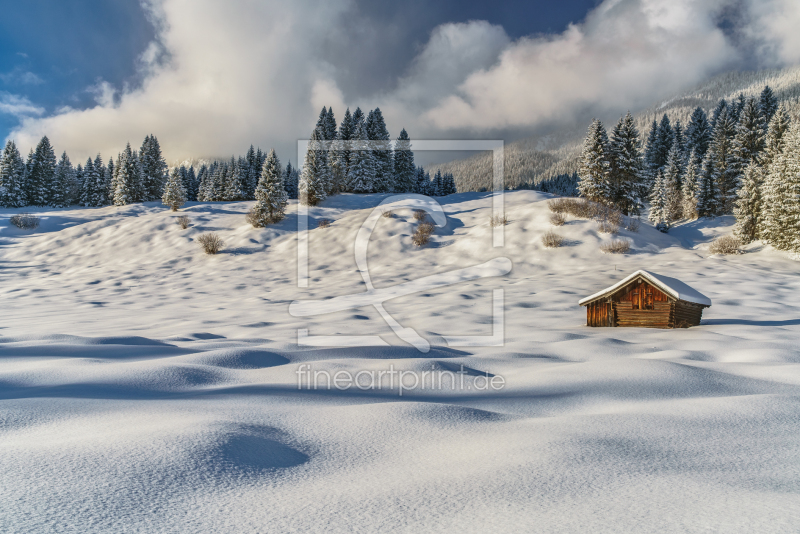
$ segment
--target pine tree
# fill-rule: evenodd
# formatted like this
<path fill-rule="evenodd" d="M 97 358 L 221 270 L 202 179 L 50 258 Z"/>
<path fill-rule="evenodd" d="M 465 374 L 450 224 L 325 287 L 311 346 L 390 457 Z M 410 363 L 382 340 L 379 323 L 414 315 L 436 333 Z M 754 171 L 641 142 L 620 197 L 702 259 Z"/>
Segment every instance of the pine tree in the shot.
<path fill-rule="evenodd" d="M 437 170 L 435 174 L 433 180 L 431 180 L 429 196 L 442 196 L 442 177 L 441 170 Z"/>
<path fill-rule="evenodd" d="M 347 189 L 355 193 L 372 193 L 375 174 L 375 169 L 374 154 L 367 141 L 367 134 L 365 124 L 363 122 L 359 124 L 357 132 L 353 138 L 359 141 L 354 142 L 351 152 L 351 159 L 348 166 Z"/>
<path fill-rule="evenodd" d="M 197 177 L 193 166 L 190 166 L 186 173 L 186 181 L 187 197 L 187 201 L 197 201 L 198 183 Z"/>
<path fill-rule="evenodd" d="M 592 201 L 606 203 L 610 198 L 608 148 L 608 140 L 606 131 L 601 122 L 595 118 L 592 123 L 584 143 L 580 164 L 579 176 L 580 180 L 578 186 L 580 195 Z"/>
<path fill-rule="evenodd" d="M 141 187 L 141 193 L 137 194 L 139 201 L 152 201 L 160 199 L 163 191 L 164 184 L 167 178 L 168 167 L 162 155 L 159 143 L 156 137 L 151 134 L 145 138 L 140 151 Z"/>
<path fill-rule="evenodd" d="M 329 106 L 327 114 L 325 118 L 325 136 L 326 140 L 334 140 L 337 135 L 337 128 L 336 121 L 333 110 Z"/>
<path fill-rule="evenodd" d="M 27 200 L 24 188 L 25 165 L 19 152 L 14 142 L 10 140 L 6 143 L 0 162 L 0 206 L 14 208 L 26 205 Z"/>
<path fill-rule="evenodd" d="M 663 183 L 665 199 L 664 215 L 664 219 L 669 222 L 677 220 L 683 217 L 683 177 L 685 170 L 683 165 L 684 159 L 676 143 L 670 151 L 667 164 L 663 173 Z"/>
<path fill-rule="evenodd" d="M 772 90 L 769 86 L 765 86 L 760 96 L 759 103 L 759 107 L 765 124 L 769 124 L 778 109 L 778 101 Z"/>
<path fill-rule="evenodd" d="M 64 151 L 57 165 L 54 185 L 53 190 L 53 197 L 51 200 L 51 206 L 58 208 L 63 208 L 70 205 L 70 200 L 69 196 L 73 178 L 74 170 L 68 157 Z"/>
<path fill-rule="evenodd" d="M 746 103 L 746 99 L 741 92 L 737 97 L 735 101 L 731 102 L 729 106 L 728 112 L 729 118 L 734 124 L 738 123 L 742 111 Z"/>
<path fill-rule="evenodd" d="M 95 187 L 95 197 L 93 206 L 104 206 L 108 204 L 108 192 L 110 185 L 109 179 L 106 174 L 106 168 L 99 153 L 94 160 L 94 167 L 97 174 L 97 181 Z"/>
<path fill-rule="evenodd" d="M 759 106 L 754 98 L 750 98 L 745 103 L 740 113 L 733 144 L 734 156 L 734 163 L 740 180 L 745 170 L 751 163 L 759 163 L 761 154 L 765 147 L 767 126 L 764 122 Z"/>
<path fill-rule="evenodd" d="M 245 157 L 245 168 L 244 172 L 245 176 L 244 184 L 245 188 L 245 199 L 254 199 L 255 190 L 259 179 L 259 174 L 261 167 L 258 166 L 257 155 L 252 143 Z"/>
<path fill-rule="evenodd" d="M 284 218 L 288 198 L 283 181 L 283 175 L 279 160 L 273 148 L 269 153 L 263 167 L 259 183 L 255 192 L 256 202 L 251 211 L 250 220 L 254 227 L 263 227 L 268 224 L 280 221 Z"/>
<path fill-rule="evenodd" d="M 734 143 L 736 124 L 724 109 L 717 118 L 712 140 L 707 156 L 717 192 L 716 215 L 732 213 L 734 203 L 736 199 L 736 192 L 739 186 Z"/>
<path fill-rule="evenodd" d="M 98 192 L 97 189 L 97 184 L 99 180 L 99 174 L 95 168 L 94 164 L 91 158 L 88 158 L 83 169 L 83 184 L 81 198 L 81 204 L 86 207 L 94 207 L 98 206 L 97 201 Z"/>
<path fill-rule="evenodd" d="M 289 161 L 284 173 L 284 188 L 289 199 L 298 199 L 298 194 L 299 176 L 296 169 L 292 167 L 291 162 Z"/>
<path fill-rule="evenodd" d="M 742 184 L 739 190 L 734 212 L 736 219 L 736 224 L 734 232 L 745 244 L 753 241 L 758 238 L 759 229 L 762 225 L 761 200 L 762 168 L 754 162 L 747 166 L 741 180 Z"/>
<path fill-rule="evenodd" d="M 425 171 L 423 167 L 417 167 L 415 174 L 415 183 L 413 193 L 424 195 L 428 194 L 427 193 L 427 186 L 426 175 Z"/>
<path fill-rule="evenodd" d="M 112 156 L 109 160 L 105 173 L 105 181 L 107 186 L 106 195 L 106 200 L 105 205 L 113 204 L 115 189 L 114 177 L 115 173 L 115 166 L 114 161 Z"/>
<path fill-rule="evenodd" d="M 393 161 L 389 134 L 380 108 L 377 108 L 369 113 L 366 125 L 367 133 L 367 138 L 371 141 L 370 145 L 373 150 L 373 157 L 375 169 L 375 174 L 373 182 L 373 190 L 380 193 L 394 191 Z"/>
<path fill-rule="evenodd" d="M 353 122 L 353 118 L 350 111 L 348 107 L 335 138 L 336 143 L 332 146 L 328 158 L 328 162 L 331 174 L 332 188 L 335 192 L 342 192 L 347 190 L 348 165 L 351 158 L 350 142 L 353 138 L 354 133 Z M 297 198 L 296 195 L 292 197 L 290 192 L 290 198 Z"/>
<path fill-rule="evenodd" d="M 645 195 L 645 185 L 643 164 L 638 130 L 636 129 L 632 115 L 628 112 L 625 117 L 621 118 L 613 130 L 609 146 L 609 167 L 610 199 L 625 215 L 640 214 L 642 200 Z"/>
<path fill-rule="evenodd" d="M 327 196 L 326 191 L 326 187 L 329 182 L 328 174 L 329 172 L 324 156 L 323 158 L 324 151 L 309 149 L 306 153 L 303 169 L 303 173 L 298 186 L 299 199 L 302 204 L 313 206 L 324 200 Z M 321 141 L 321 134 L 316 128 L 311 137 L 311 144 Z"/>
<path fill-rule="evenodd" d="M 115 169 L 116 175 L 114 197 L 114 205 L 120 206 L 138 202 L 141 194 L 141 185 L 142 183 L 137 154 L 131 148 L 129 142 L 120 156 Z M 83 181 L 86 182 L 85 176 Z"/>
<path fill-rule="evenodd" d="M 647 138 L 644 155 L 644 164 L 647 175 L 647 181 L 651 183 L 658 168 L 657 161 L 658 140 L 659 128 L 657 121 L 654 119 L 651 125 L 649 133 Z M 648 183 L 648 189 L 650 184 Z"/>
<path fill-rule="evenodd" d="M 664 172 L 659 169 L 656 174 L 650 196 L 650 210 L 648 218 L 655 226 L 668 223 L 667 204 L 667 193 Z"/>
<path fill-rule="evenodd" d="M 787 209 L 790 199 L 788 176 L 790 171 L 789 160 L 786 154 L 791 123 L 785 108 L 780 106 L 770 123 L 767 138 L 765 154 L 763 159 L 766 165 L 764 181 L 761 189 L 762 203 L 762 224 L 758 231 L 760 237 L 777 248 L 787 249 L 787 222 L 789 218 Z"/>
<path fill-rule="evenodd" d="M 169 206 L 172 211 L 177 211 L 186 201 L 186 190 L 178 167 L 173 167 L 173 168 L 165 185 L 161 200 L 163 204 Z"/>
<path fill-rule="evenodd" d="M 209 196 L 213 188 L 213 175 L 208 165 L 203 164 L 198 174 L 198 185 L 197 200 L 201 202 L 210 200 Z"/>
<path fill-rule="evenodd" d="M 26 183 L 27 190 L 26 193 L 28 205 L 41 206 L 45 206 L 49 205 L 53 194 L 53 186 L 55 177 L 56 163 L 56 156 L 47 136 L 43 136 L 35 150 L 33 157 L 29 159 L 29 168 Z"/>
<path fill-rule="evenodd" d="M 678 120 L 675 124 L 673 128 L 673 148 L 677 147 L 679 153 L 681 158 L 685 159 L 686 155 L 686 144 L 685 133 L 680 121 Z"/>
<path fill-rule="evenodd" d="M 709 146 L 711 138 L 711 129 L 706 114 L 701 107 L 697 107 L 694 111 L 684 133 L 685 141 L 685 150 L 687 154 L 695 151 L 696 162 L 701 162 L 705 156 Z"/>
<path fill-rule="evenodd" d="M 688 157 L 686 172 L 683 182 L 682 193 L 683 200 L 682 211 L 684 217 L 692 219 L 697 217 L 697 200 L 699 188 L 700 173 L 696 154 L 693 150 Z"/>
<path fill-rule="evenodd" d="M 655 161 L 656 169 L 661 169 L 666 166 L 670 151 L 674 141 L 674 133 L 669 120 L 668 116 L 664 114 L 659 125 L 655 157 Z"/>
<path fill-rule="evenodd" d="M 719 197 L 714 176 L 714 165 L 711 159 L 711 154 L 707 154 L 706 158 L 704 159 L 700 173 L 698 187 L 696 209 L 699 217 L 713 217 L 718 213 L 719 207 Z"/>
<path fill-rule="evenodd" d="M 238 201 L 245 200 L 247 196 L 246 187 L 248 168 L 246 160 L 240 157 L 237 161 L 232 157 L 230 163 L 228 178 L 223 199 L 229 201 Z"/>
<path fill-rule="evenodd" d="M 402 193 L 413 192 L 415 183 L 415 170 L 414 155 L 411 149 L 411 142 L 408 134 L 405 129 L 402 129 L 396 142 L 393 161 L 394 159 L 395 192 Z"/>
<path fill-rule="evenodd" d="M 718 103 L 712 113 L 712 117 L 710 123 L 712 133 L 716 128 L 717 122 L 723 111 L 727 111 L 728 106 L 727 102 L 723 97 Z M 711 142 L 709 139 L 709 144 Z"/>

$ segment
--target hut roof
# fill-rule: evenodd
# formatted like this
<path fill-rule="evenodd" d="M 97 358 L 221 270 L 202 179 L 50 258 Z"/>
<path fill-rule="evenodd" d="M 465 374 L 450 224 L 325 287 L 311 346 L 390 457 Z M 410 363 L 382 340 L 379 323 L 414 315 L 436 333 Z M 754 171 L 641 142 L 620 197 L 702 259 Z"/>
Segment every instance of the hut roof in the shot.
<path fill-rule="evenodd" d="M 691 287 L 677 279 L 661 275 L 644 270 L 638 270 L 624 279 L 609 287 L 601 291 L 579 301 L 579 305 L 586 305 L 593 301 L 615 292 L 637 277 L 641 276 L 668 295 L 676 299 L 685 301 L 709 307 L 711 306 L 711 300 L 707 297 Z"/>

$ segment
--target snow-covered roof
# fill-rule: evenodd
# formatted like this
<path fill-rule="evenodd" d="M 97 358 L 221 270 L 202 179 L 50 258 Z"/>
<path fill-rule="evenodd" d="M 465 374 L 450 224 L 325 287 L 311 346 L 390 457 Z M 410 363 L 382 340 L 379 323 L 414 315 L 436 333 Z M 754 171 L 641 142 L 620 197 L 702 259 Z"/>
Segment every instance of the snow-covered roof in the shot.
<path fill-rule="evenodd" d="M 679 300 L 690 302 L 705 306 L 711 306 L 711 300 L 707 297 L 691 287 L 677 279 L 661 275 L 644 270 L 638 270 L 624 279 L 609 287 L 601 291 L 579 301 L 579 305 L 584 305 L 604 296 L 613 293 L 640 275 L 658 288 L 667 294 Z"/>

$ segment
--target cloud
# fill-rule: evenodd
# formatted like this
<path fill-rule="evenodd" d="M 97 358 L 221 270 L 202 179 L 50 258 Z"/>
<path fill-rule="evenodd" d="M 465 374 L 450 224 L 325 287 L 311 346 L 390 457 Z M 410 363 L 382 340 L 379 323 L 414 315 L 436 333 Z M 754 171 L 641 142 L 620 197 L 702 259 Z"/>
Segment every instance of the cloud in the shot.
<path fill-rule="evenodd" d="M 45 110 L 35 105 L 26 97 L 5 92 L 0 92 L 0 113 L 9 114 L 19 118 L 26 118 L 32 115 L 42 115 Z"/>
<path fill-rule="evenodd" d="M 18 67 L 7 73 L 0 73 L 0 81 L 9 85 L 38 85 L 44 83 L 44 80 L 34 73 Z"/>
<path fill-rule="evenodd" d="M 231 0 L 223 4 L 209 0 L 149 0 L 145 5 L 157 36 L 137 62 L 143 81 L 140 86 L 115 88 L 101 81 L 91 89 L 98 105 L 86 110 L 63 108 L 46 117 L 32 104 L 12 136 L 26 149 L 45 134 L 76 158 L 118 152 L 128 140 L 138 144 L 148 133 L 156 133 L 169 160 L 243 153 L 251 142 L 266 149 L 273 147 L 294 160 L 296 140 L 308 136 L 321 106 L 332 105 L 340 120 L 345 106 L 382 107 L 392 136 L 405 126 L 414 138 L 463 135 L 481 136 L 561 124 L 590 113 L 641 107 L 725 69 L 743 65 L 747 57 L 769 66 L 800 62 L 800 5 L 794 0 L 605 0 L 579 24 L 573 24 L 561 33 L 510 40 L 502 27 L 483 21 L 443 24 L 435 28 L 411 64 L 369 71 L 387 53 L 383 38 L 393 21 L 365 21 L 351 0 L 299 0 L 294 2 Z M 370 80 L 376 76 L 390 76 L 388 83 L 363 83 L 364 87 L 382 87 L 369 93 L 355 90 L 353 80 Z M 740 15 L 722 21 L 731 9 Z"/>

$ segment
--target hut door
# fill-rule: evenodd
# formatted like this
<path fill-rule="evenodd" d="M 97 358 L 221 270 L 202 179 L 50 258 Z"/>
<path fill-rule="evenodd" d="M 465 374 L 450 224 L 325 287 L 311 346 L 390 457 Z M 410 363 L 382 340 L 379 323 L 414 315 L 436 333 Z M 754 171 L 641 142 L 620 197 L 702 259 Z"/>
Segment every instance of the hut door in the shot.
<path fill-rule="evenodd" d="M 654 301 L 653 288 L 647 284 L 644 289 L 644 304 L 643 309 L 648 310 L 654 310 Z"/>

